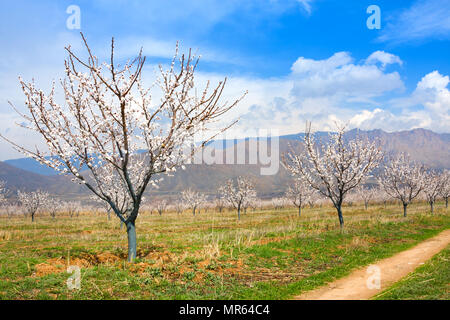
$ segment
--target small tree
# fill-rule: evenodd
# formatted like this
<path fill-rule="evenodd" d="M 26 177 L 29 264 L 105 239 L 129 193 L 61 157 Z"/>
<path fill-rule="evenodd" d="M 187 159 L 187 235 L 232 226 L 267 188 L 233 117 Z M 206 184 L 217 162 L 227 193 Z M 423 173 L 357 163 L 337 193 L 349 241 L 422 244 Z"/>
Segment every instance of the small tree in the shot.
<path fill-rule="evenodd" d="M 318 146 L 315 142 L 311 130 L 311 124 L 307 124 L 304 138 L 305 154 L 296 154 L 291 151 L 283 161 L 284 165 L 293 175 L 303 179 L 308 182 L 310 186 L 318 191 L 324 196 L 330 199 L 337 211 L 341 230 L 344 228 L 344 221 L 342 211 L 342 204 L 347 193 L 356 187 L 369 176 L 373 169 L 377 167 L 382 156 L 380 148 L 373 142 L 357 138 L 345 142 L 344 135 L 346 131 L 345 127 L 338 127 L 337 133 L 330 134 L 330 139 L 329 143 Z"/>
<path fill-rule="evenodd" d="M 362 200 L 364 203 L 365 210 L 367 210 L 368 209 L 369 201 L 374 200 L 378 192 L 377 188 L 370 188 L 363 186 L 365 185 L 360 185 L 355 189 L 355 193 L 356 193 L 358 199 Z"/>
<path fill-rule="evenodd" d="M 301 179 L 297 178 L 292 185 L 287 188 L 286 196 L 292 203 L 292 204 L 298 208 L 298 215 L 300 218 L 302 209 L 307 203 L 312 195 L 314 191 L 307 182 Z"/>
<path fill-rule="evenodd" d="M 55 198 L 52 197 L 48 199 L 48 200 L 46 208 L 47 208 L 48 212 L 53 219 L 55 219 L 57 214 L 63 209 L 63 203 L 59 200 Z"/>
<path fill-rule="evenodd" d="M 261 208 L 262 204 L 261 203 L 261 199 L 260 199 L 256 197 L 251 201 L 250 201 L 249 205 L 253 212 L 257 210 L 255 209 Z"/>
<path fill-rule="evenodd" d="M 69 202 L 65 202 L 63 206 L 66 213 L 72 218 L 76 216 L 78 217 L 80 211 L 82 206 L 80 202 L 74 201 L 67 201 Z"/>
<path fill-rule="evenodd" d="M 407 207 L 419 194 L 423 189 L 425 185 L 423 166 L 420 166 L 414 162 L 410 161 L 409 156 L 403 153 L 402 153 L 387 163 L 384 168 L 383 173 L 379 179 L 378 178 L 379 183 L 390 197 L 397 199 L 403 204 L 404 217 L 407 217 Z"/>
<path fill-rule="evenodd" d="M 220 188 L 220 192 L 225 200 L 235 209 L 237 209 L 238 216 L 238 220 L 240 220 L 241 214 L 241 210 L 247 207 L 256 197 L 256 192 L 254 188 L 253 184 L 249 179 L 245 177 L 239 176 L 236 180 L 236 185 L 232 179 L 228 180 L 224 186 Z"/>
<path fill-rule="evenodd" d="M 166 200 L 160 200 L 156 202 L 156 209 L 160 216 L 166 211 L 167 207 L 168 204 Z"/>
<path fill-rule="evenodd" d="M 11 203 L 9 204 L 5 204 L 3 207 L 4 212 L 5 212 L 8 218 L 11 218 L 20 211 L 20 207 L 16 204 L 11 204 Z"/>
<path fill-rule="evenodd" d="M 450 196 L 450 171 L 448 170 L 446 170 L 441 176 L 442 182 L 442 186 L 440 190 L 440 194 L 443 198 L 445 201 L 445 205 L 448 210 L 448 200 Z"/>
<path fill-rule="evenodd" d="M 425 195 L 425 197 L 430 206 L 431 215 L 432 214 L 434 214 L 434 205 L 436 200 L 439 195 L 442 188 L 443 181 L 442 178 L 436 171 L 431 170 L 427 172 L 425 172 L 424 177 L 425 181 L 423 191 Z"/>
<path fill-rule="evenodd" d="M 142 79 L 142 73 L 146 59 L 140 52 L 136 59 L 119 65 L 115 63 L 114 43 L 112 39 L 110 61 L 100 64 L 82 35 L 87 53 L 86 60 L 75 54 L 70 46 L 66 48 L 68 55 L 65 65 L 66 78 L 61 81 L 65 101 L 63 105 L 57 102 L 54 84 L 49 95 L 36 88 L 34 82 L 27 83 L 20 78 L 20 84 L 25 95 L 28 114 L 20 114 L 24 119 L 24 127 L 40 134 L 50 150 L 50 157 L 39 150 L 31 151 L 7 139 L 17 150 L 62 173 L 72 175 L 77 182 L 84 185 L 98 197 L 109 204 L 116 215 L 126 226 L 128 238 L 128 261 L 135 261 L 137 241 L 135 225 L 144 193 L 148 185 L 155 182 L 154 176 L 172 171 L 186 163 L 193 153 L 214 137 L 230 127 L 234 122 L 228 125 L 217 125 L 220 118 L 238 103 L 240 99 L 229 104 L 221 103 L 221 96 L 226 83 L 226 79 L 214 87 L 208 82 L 204 90 L 195 87 L 194 75 L 199 59 L 192 55 L 178 57 L 178 48 L 169 68 L 165 70 L 160 66 L 160 75 L 155 84 L 147 89 Z M 121 208 L 114 200 L 114 185 L 123 189 L 127 199 L 125 206 Z M 213 130 L 212 136 L 207 137 L 189 153 L 186 148 L 194 145 L 194 136 L 209 129 Z"/>
<path fill-rule="evenodd" d="M 147 201 L 141 205 L 141 213 L 150 213 L 148 214 L 153 215 L 153 211 L 156 211 L 155 204 L 152 202 L 147 202 Z"/>
<path fill-rule="evenodd" d="M 191 208 L 194 216 L 195 216 L 196 212 L 196 210 L 202 203 L 206 201 L 206 196 L 203 194 L 193 190 L 193 189 L 189 188 L 189 189 L 182 191 L 181 197 L 182 197 L 183 202 L 187 208 Z"/>
<path fill-rule="evenodd" d="M 288 205 L 289 202 L 290 201 L 285 198 L 281 197 L 271 198 L 271 206 L 272 206 L 274 210 L 279 210 L 283 209 L 286 205 Z"/>
<path fill-rule="evenodd" d="M 48 193 L 39 190 L 34 192 L 28 192 L 30 193 L 18 191 L 18 198 L 20 203 L 24 209 L 26 214 L 31 216 L 33 223 L 35 218 L 35 214 L 40 210 L 44 209 L 47 206 L 49 197 Z"/>
<path fill-rule="evenodd" d="M 216 210 L 221 214 L 226 205 L 226 202 L 224 198 L 219 195 L 219 197 L 214 200 L 214 205 Z"/>
<path fill-rule="evenodd" d="M 182 199 L 177 199 L 175 202 L 174 206 L 175 210 L 178 215 L 182 214 L 185 209 L 185 204 L 184 204 Z"/>

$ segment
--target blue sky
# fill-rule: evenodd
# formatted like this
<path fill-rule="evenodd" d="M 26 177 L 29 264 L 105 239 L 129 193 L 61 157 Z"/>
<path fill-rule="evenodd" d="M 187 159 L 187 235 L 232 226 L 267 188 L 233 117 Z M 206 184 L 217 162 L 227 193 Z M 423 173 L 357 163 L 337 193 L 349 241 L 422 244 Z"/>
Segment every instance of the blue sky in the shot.
<path fill-rule="evenodd" d="M 423 127 L 439 132 L 450 132 L 450 97 L 449 86 L 450 64 L 450 1 L 436 0 L 396 1 L 360 0 L 348 1 L 314 0 L 180 1 L 126 1 L 122 0 L 70 1 L 28 1 L 20 0 L 2 5 L 0 18 L 0 132 L 28 145 L 39 144 L 38 140 L 15 127 L 16 118 L 6 102 L 10 100 L 20 108 L 23 100 L 17 80 L 19 74 L 29 81 L 33 76 L 44 89 L 48 88 L 51 80 L 60 78 L 63 68 L 64 46 L 70 44 L 76 49 L 81 49 L 79 31 L 85 34 L 97 55 L 106 58 L 111 36 L 116 38 L 118 54 L 123 59 L 131 57 L 143 46 L 145 53 L 149 57 L 147 71 L 150 78 L 154 77 L 154 68 L 159 63 L 166 63 L 173 54 L 176 41 L 181 41 L 182 52 L 191 47 L 202 55 L 197 81 L 200 85 L 208 79 L 216 81 L 229 76 L 229 85 L 225 97 L 231 99 L 248 90 L 249 94 L 240 106 L 228 117 L 241 117 L 240 124 L 233 130 L 240 135 L 251 135 L 250 128 L 279 129 L 281 135 L 303 131 L 305 120 L 312 120 L 316 129 L 331 130 L 335 121 L 343 121 L 354 127 L 392 131 Z M 66 10 L 69 5 L 78 5 L 81 13 L 81 30 L 71 30 L 66 27 L 67 14 Z M 368 5 L 378 5 L 381 11 L 381 29 L 369 30 L 366 25 Z M 0 161 L 17 155 L 9 146 L 0 142 Z"/>

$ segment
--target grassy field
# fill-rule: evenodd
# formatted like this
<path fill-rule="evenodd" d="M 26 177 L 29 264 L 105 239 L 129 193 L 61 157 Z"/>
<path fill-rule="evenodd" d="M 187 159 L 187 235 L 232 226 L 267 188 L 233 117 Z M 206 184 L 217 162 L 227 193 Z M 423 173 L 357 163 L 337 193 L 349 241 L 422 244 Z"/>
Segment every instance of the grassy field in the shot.
<path fill-rule="evenodd" d="M 380 294 L 373 298 L 377 299 L 408 300 L 412 299 L 421 300 L 450 300 L 450 245 L 444 250 L 422 266 L 402 280 Z"/>
<path fill-rule="evenodd" d="M 369 207 L 367 212 L 360 206 L 345 207 L 344 211 L 345 231 L 340 233 L 335 210 L 331 207 L 305 209 L 300 219 L 295 209 L 248 211 L 239 223 L 234 212 L 217 213 L 213 212 L 202 213 L 194 217 L 187 212 L 179 216 L 175 213 L 160 215 L 141 214 L 137 222 L 138 244 L 138 258 L 135 264 L 126 263 L 126 231 L 120 228 L 118 220 L 107 221 L 106 216 L 87 213 L 72 218 L 63 216 L 54 220 L 47 216 L 36 216 L 36 223 L 22 217 L 0 218 L 0 299 L 287 299 L 348 274 L 351 270 L 402 251 L 450 227 L 448 211 L 439 203 L 432 217 L 426 204 L 412 204 L 406 219 L 402 215 L 402 208 L 397 205 Z M 68 264 L 81 267 L 81 290 L 68 290 L 66 283 L 70 275 L 66 271 Z M 414 297 L 405 293 L 389 293 L 382 298 Z M 448 280 L 448 264 L 438 267 L 446 269 Z"/>

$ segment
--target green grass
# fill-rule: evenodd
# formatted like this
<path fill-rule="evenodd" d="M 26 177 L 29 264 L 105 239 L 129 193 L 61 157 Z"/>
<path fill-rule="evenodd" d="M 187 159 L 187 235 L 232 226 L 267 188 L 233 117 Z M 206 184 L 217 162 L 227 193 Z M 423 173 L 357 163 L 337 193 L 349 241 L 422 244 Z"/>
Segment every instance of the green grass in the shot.
<path fill-rule="evenodd" d="M 387 300 L 450 300 L 450 246 L 449 246 L 440 253 L 436 255 L 429 261 L 415 270 L 415 271 L 374 298 L 380 300 L 386 299 Z"/>
<path fill-rule="evenodd" d="M 173 213 L 158 215 L 141 214 L 137 222 L 138 244 L 138 258 L 135 264 L 126 263 L 126 232 L 120 229 L 118 221 L 107 221 L 105 216 L 85 213 L 76 218 L 62 216 L 54 220 L 46 216 L 37 216 L 35 223 L 21 217 L 9 219 L 0 217 L 0 299 L 287 299 L 349 274 L 353 270 L 404 250 L 450 227 L 450 219 L 441 203 L 437 208 L 435 215 L 429 215 L 427 204 L 413 204 L 409 210 L 409 217 L 403 218 L 401 206 L 393 205 L 386 207 L 372 205 L 367 212 L 360 206 L 345 207 L 344 216 L 346 220 L 345 231 L 340 232 L 335 211 L 330 207 L 306 209 L 299 219 L 295 209 L 250 211 L 238 223 L 235 212 L 198 214 L 195 218 L 187 212 L 180 216 Z M 65 272 L 68 263 L 81 265 L 81 290 L 69 290 L 66 284 L 69 274 Z M 112 260 L 105 261 L 105 252 Z"/>

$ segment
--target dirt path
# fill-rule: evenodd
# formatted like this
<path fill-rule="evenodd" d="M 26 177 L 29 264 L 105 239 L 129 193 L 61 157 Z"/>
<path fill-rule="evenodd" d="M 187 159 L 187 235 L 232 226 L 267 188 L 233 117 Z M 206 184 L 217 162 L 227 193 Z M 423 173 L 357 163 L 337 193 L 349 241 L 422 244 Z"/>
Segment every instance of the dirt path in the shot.
<path fill-rule="evenodd" d="M 315 290 L 309 291 L 293 299 L 300 300 L 362 300 L 370 298 L 384 290 L 414 270 L 446 247 L 450 242 L 450 230 L 445 230 L 436 236 L 424 241 L 412 248 L 385 259 L 379 261 L 373 265 L 356 270 L 346 277 L 335 281 Z"/>

